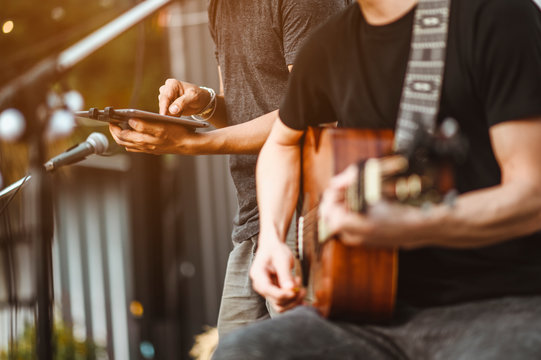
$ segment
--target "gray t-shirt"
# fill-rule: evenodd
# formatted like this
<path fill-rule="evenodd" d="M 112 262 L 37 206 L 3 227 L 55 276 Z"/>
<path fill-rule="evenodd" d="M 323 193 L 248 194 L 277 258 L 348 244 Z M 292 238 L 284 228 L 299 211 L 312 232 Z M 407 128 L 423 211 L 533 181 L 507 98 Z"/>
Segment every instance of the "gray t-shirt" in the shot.
<path fill-rule="evenodd" d="M 222 72 L 226 106 L 230 125 L 246 122 L 277 109 L 286 90 L 289 72 L 288 65 L 293 64 L 296 55 L 305 38 L 319 25 L 329 17 L 347 6 L 352 0 L 210 0 L 208 8 L 210 31 L 216 45 L 216 56 Z M 257 155 L 230 155 L 230 171 L 236 187 L 239 209 L 234 221 L 233 241 L 243 241 L 257 234 L 259 230 L 259 222 L 255 186 L 255 168 Z"/>

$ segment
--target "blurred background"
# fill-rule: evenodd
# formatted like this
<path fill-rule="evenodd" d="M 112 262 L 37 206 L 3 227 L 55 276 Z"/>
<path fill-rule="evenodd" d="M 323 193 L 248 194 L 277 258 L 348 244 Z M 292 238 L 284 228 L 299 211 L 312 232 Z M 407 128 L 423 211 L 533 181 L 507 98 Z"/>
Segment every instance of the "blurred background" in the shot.
<path fill-rule="evenodd" d="M 209 326 L 215 326 L 227 256 L 231 246 L 230 237 L 232 219 L 237 205 L 228 171 L 227 158 L 223 156 L 157 156 L 126 153 L 109 138 L 111 144 L 108 156 L 92 156 L 80 163 L 62 168 L 52 173 L 54 208 L 53 262 L 55 345 L 57 359 L 188 359 L 194 336 Z M 75 66 L 52 89 L 60 95 L 74 89 L 83 96 L 85 110 L 91 107 L 137 108 L 157 112 L 158 87 L 171 77 L 219 89 L 213 43 L 208 32 L 206 0 L 182 0 L 168 6 L 122 35 Z M 136 0 L 0 0 L 0 88 L 42 59 L 68 47 L 137 4 Z M 33 278 L 33 258 L 26 217 L 25 187 L 0 200 L 0 359 L 35 359 L 36 287 Z M 28 147 L 25 141 L 11 142 L 0 140 L 0 190 L 24 177 L 28 171 Z M 86 139 L 89 133 L 97 131 L 109 136 L 108 127 L 97 121 L 79 121 L 69 136 L 47 142 L 47 159 Z"/>

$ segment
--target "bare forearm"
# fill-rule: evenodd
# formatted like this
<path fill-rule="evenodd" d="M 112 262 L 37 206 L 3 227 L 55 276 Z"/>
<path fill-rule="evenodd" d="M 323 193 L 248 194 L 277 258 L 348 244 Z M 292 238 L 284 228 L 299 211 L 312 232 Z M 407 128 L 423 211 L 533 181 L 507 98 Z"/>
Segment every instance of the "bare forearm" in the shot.
<path fill-rule="evenodd" d="M 277 110 L 238 125 L 228 126 L 231 122 L 229 118 L 223 94 L 223 87 L 220 85 L 220 95 L 214 96 L 214 91 L 185 82 L 174 79 L 168 79 L 164 85 L 160 87 L 159 104 L 161 114 L 167 114 L 176 116 L 198 114 L 214 125 L 216 130 L 205 132 L 195 132 L 178 125 L 159 123 L 149 123 L 139 119 L 130 119 L 131 129 L 121 129 L 115 126 L 111 126 L 111 133 L 117 143 L 125 147 L 128 151 L 158 154 L 179 154 L 192 155 L 215 154 L 257 154 L 263 145 L 277 116 Z"/>
<path fill-rule="evenodd" d="M 264 146 L 260 154 L 256 172 L 258 205 L 260 213 L 260 240 L 271 239 L 284 241 L 294 210 L 299 190 L 300 168 L 300 148 L 297 141 L 300 137 L 300 132 L 293 137 L 293 141 L 282 142 L 274 128 L 284 126 L 280 121 L 276 121 L 273 131 Z"/>
<path fill-rule="evenodd" d="M 275 111 L 245 123 L 205 132 L 195 132 L 179 125 L 156 123 L 150 123 L 137 119 L 130 119 L 130 125 L 132 129 L 122 129 L 114 125 L 110 125 L 111 133 L 117 143 L 125 147 L 129 151 L 159 154 L 176 154 L 193 155 L 216 154 L 258 154 L 269 133 L 277 112 Z"/>
<path fill-rule="evenodd" d="M 199 134 L 192 144 L 192 154 L 257 154 L 261 149 L 270 132 L 273 122 L 277 115 L 277 110 L 250 121 L 240 124 L 221 128 L 204 133 Z"/>
<path fill-rule="evenodd" d="M 445 209 L 442 215 L 441 240 L 441 246 L 470 247 L 486 245 L 534 232 L 541 228 L 541 168 L 538 158 L 541 147 L 539 140 L 541 136 L 541 118 L 499 124 L 491 128 L 491 138 L 495 155 L 500 165 L 502 176 L 501 185 L 465 194 L 460 197 L 455 209 Z"/>
<path fill-rule="evenodd" d="M 258 207 L 260 214 L 260 229 L 258 247 L 250 272 L 253 288 L 267 299 L 273 307 L 280 312 L 292 307 L 301 303 L 305 293 L 301 288 L 300 278 L 293 277 L 292 272 L 294 264 L 294 258 L 291 251 L 285 243 L 285 238 L 294 209 L 299 188 L 300 162 L 300 151 L 299 142 L 304 132 L 290 129 L 279 120 L 275 120 L 272 130 L 259 156 L 256 172 Z"/>
<path fill-rule="evenodd" d="M 425 227 L 422 236 L 428 243 L 440 246 L 462 248 L 478 247 L 492 244 L 534 232 L 541 229 L 541 192 L 538 185 L 525 181 L 485 189 L 460 196 L 455 206 L 451 208 L 445 206 L 441 206 L 435 209 L 432 214 L 427 216 L 427 220 L 431 226 Z"/>
<path fill-rule="evenodd" d="M 332 194 L 336 193 L 336 188 L 327 191 L 320 206 L 323 217 L 331 232 L 340 232 L 344 241 L 353 244 L 364 243 L 368 245 L 411 249 L 429 246 L 456 248 L 473 248 L 487 246 L 532 233 L 541 229 L 541 187 L 534 180 L 505 182 L 501 185 L 460 195 L 454 205 L 436 205 L 429 209 L 420 209 L 405 205 L 398 205 L 390 203 L 380 203 L 370 208 L 367 216 L 348 211 L 340 202 L 334 202 Z"/>
<path fill-rule="evenodd" d="M 220 66 L 218 66 L 218 73 L 220 81 L 220 93 L 216 98 L 216 108 L 214 114 L 208 121 L 219 130 L 207 134 L 204 142 L 197 153 L 204 154 L 219 154 L 258 153 L 261 149 L 269 134 L 274 121 L 278 116 L 278 109 L 247 122 L 233 126 L 229 126 L 231 119 L 228 119 L 227 108 L 225 101 L 222 75 Z M 293 65 L 288 65 L 288 71 L 292 70 Z"/>

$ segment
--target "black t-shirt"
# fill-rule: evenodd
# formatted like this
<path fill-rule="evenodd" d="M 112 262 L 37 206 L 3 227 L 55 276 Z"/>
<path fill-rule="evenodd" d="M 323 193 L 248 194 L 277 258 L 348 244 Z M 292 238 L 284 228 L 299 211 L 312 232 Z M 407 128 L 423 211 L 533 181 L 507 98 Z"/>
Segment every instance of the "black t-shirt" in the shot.
<path fill-rule="evenodd" d="M 489 127 L 498 123 L 537 116 L 541 116 L 541 15 L 531 0 L 453 0 L 451 9 L 448 44 L 441 103 L 437 121 L 450 117 L 456 119 L 470 144 L 469 158 L 456 172 L 457 187 L 460 193 L 500 184 L 500 171 L 491 148 Z M 392 23 L 382 26 L 373 26 L 366 22 L 358 5 L 354 4 L 335 17 L 313 35 L 299 54 L 291 77 L 287 94 L 280 109 L 280 117 L 287 126 L 296 129 L 304 129 L 308 126 L 337 121 L 340 127 L 395 128 L 403 81 L 408 58 L 414 10 Z M 417 305 L 435 305 L 512 294 L 541 293 L 541 234 L 533 234 L 527 237 L 473 250 L 459 250 L 430 247 L 411 251 L 400 251 L 399 299 Z"/>
<path fill-rule="evenodd" d="M 332 15 L 344 9 L 352 0 L 210 0 L 208 5 L 209 27 L 216 46 L 216 56 L 221 69 L 229 125 L 241 124 L 277 109 L 286 90 L 289 74 L 288 65 L 292 64 L 303 42 L 313 30 Z M 241 154 L 230 156 L 230 170 L 237 191 L 238 209 L 234 222 L 232 237 L 235 242 L 247 240 L 259 232 L 258 213 L 255 186 L 255 167 L 258 155 Z"/>

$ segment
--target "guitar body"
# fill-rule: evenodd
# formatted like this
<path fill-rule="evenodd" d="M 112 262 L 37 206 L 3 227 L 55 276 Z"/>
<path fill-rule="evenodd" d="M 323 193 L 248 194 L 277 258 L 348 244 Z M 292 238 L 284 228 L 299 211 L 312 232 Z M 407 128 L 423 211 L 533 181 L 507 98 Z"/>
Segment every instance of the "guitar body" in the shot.
<path fill-rule="evenodd" d="M 311 128 L 307 131 L 303 147 L 302 182 L 302 192 L 304 196 L 303 213 L 299 222 L 299 247 L 304 279 L 308 277 L 308 281 L 313 297 L 313 305 L 323 316 L 333 318 L 346 318 L 349 320 L 382 321 L 391 318 L 395 302 L 398 266 L 397 250 L 389 249 L 369 248 L 362 246 L 345 246 L 337 236 L 320 243 L 317 234 L 317 208 L 320 197 L 332 176 L 344 170 L 348 165 L 370 157 L 377 157 L 391 153 L 393 136 L 391 130 L 368 130 L 325 128 Z"/>

